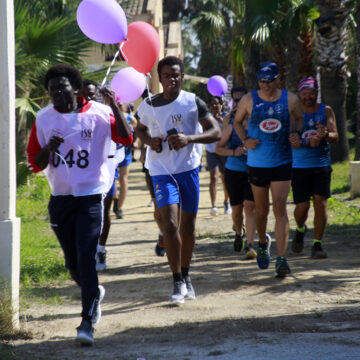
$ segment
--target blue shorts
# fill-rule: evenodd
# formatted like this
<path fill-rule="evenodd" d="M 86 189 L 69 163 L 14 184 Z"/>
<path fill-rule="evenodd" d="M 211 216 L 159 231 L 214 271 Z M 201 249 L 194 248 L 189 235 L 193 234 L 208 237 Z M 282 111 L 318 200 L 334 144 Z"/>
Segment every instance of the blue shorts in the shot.
<path fill-rule="evenodd" d="M 106 198 L 111 197 L 113 197 L 115 194 L 115 179 L 112 185 L 112 186 L 108 192 L 106 196 Z"/>
<path fill-rule="evenodd" d="M 182 210 L 189 213 L 196 214 L 198 210 L 199 202 L 199 170 L 197 168 L 193 170 L 181 173 L 169 175 L 162 175 L 152 176 L 153 186 L 157 203 L 159 208 L 172 204 L 180 204 Z"/>
<path fill-rule="evenodd" d="M 119 163 L 118 167 L 124 167 L 129 166 L 132 162 L 132 155 L 131 146 L 126 146 L 125 149 L 125 156 L 124 160 L 120 163 Z"/>

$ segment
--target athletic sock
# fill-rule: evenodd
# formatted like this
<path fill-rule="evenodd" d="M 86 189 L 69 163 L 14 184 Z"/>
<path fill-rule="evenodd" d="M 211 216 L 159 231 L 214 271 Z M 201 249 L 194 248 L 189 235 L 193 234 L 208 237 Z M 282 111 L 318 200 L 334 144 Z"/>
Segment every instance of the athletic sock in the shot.
<path fill-rule="evenodd" d="M 189 271 L 189 267 L 185 268 L 186 267 L 181 267 L 182 278 L 183 277 L 184 279 L 187 275 L 188 276 Z"/>
<path fill-rule="evenodd" d="M 179 281 L 183 281 L 183 278 L 181 273 L 173 273 L 173 276 L 174 282 Z"/>
<path fill-rule="evenodd" d="M 304 233 L 306 229 L 306 228 L 305 224 L 304 226 L 300 228 L 301 227 L 297 227 L 296 230 L 299 232 Z"/>
<path fill-rule="evenodd" d="M 321 240 L 314 239 L 313 241 L 313 245 L 317 244 L 315 243 L 320 243 L 321 245 Z"/>
<path fill-rule="evenodd" d="M 104 246 L 100 245 L 97 245 L 97 252 L 105 252 L 105 244 Z"/>
<path fill-rule="evenodd" d="M 160 231 L 159 234 L 159 236 L 163 236 L 163 232 Z"/>

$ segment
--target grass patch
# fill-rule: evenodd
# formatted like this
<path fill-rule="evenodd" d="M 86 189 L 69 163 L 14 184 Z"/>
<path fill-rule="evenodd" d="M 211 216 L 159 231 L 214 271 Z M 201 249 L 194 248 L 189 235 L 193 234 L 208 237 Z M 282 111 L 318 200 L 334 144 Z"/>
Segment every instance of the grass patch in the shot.
<path fill-rule="evenodd" d="M 10 295 L 8 293 L 7 287 L 2 283 L 0 289 L 0 339 L 6 338 L 13 334 L 14 330 L 13 317 L 14 313 L 13 313 Z"/>
<path fill-rule="evenodd" d="M 47 206 L 50 195 L 50 190 L 46 178 L 39 175 L 34 175 L 29 178 L 29 183 L 23 186 L 19 187 L 17 194 L 17 216 L 21 217 L 21 250 L 20 261 L 21 265 L 20 272 L 20 279 L 22 287 L 30 287 L 34 284 L 39 284 L 56 280 L 63 280 L 69 277 L 64 265 L 62 251 L 56 238 L 50 227 Z"/>

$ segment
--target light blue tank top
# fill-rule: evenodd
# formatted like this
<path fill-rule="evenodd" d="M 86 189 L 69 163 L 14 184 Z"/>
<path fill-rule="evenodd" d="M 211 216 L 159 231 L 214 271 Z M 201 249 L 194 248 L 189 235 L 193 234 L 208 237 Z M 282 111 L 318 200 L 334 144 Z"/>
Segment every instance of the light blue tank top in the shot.
<path fill-rule="evenodd" d="M 323 138 L 318 147 L 306 147 L 294 148 L 292 149 L 293 155 L 293 161 L 292 168 L 304 168 L 323 167 L 331 165 L 330 156 L 330 149 L 329 144 Z M 311 114 L 303 113 L 304 121 L 304 125 L 301 137 L 305 139 L 311 137 L 311 133 L 315 131 L 316 133 L 316 126 L 318 122 L 326 126 L 326 118 L 325 105 L 321 103 L 317 112 Z"/>
<path fill-rule="evenodd" d="M 257 90 L 252 91 L 253 103 L 252 115 L 248 123 L 248 137 L 260 140 L 260 144 L 258 144 L 254 150 L 248 150 L 248 158 L 247 162 L 249 166 L 256 167 L 271 168 L 286 164 L 291 163 L 292 159 L 292 155 L 291 146 L 289 141 L 290 129 L 290 118 L 288 108 L 287 90 L 282 90 L 281 96 L 277 101 L 269 102 L 262 100 L 258 95 Z"/>

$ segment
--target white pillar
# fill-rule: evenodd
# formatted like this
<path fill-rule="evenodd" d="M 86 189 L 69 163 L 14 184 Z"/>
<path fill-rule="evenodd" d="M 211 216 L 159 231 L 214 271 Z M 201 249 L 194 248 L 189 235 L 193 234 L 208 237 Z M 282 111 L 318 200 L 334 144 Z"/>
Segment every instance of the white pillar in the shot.
<path fill-rule="evenodd" d="M 19 327 L 19 286 L 20 264 L 20 219 L 16 217 L 16 185 L 15 126 L 15 49 L 14 26 L 14 12 L 12 0 L 0 0 L 0 12 L 1 16 L 0 23 L 0 128 L 0 162 L 1 166 L 0 185 L 0 280 L 5 280 L 10 291 L 14 314 L 14 328 Z"/>
<path fill-rule="evenodd" d="M 351 161 L 349 162 L 350 182 L 350 195 L 352 198 L 360 196 L 360 161 Z"/>

